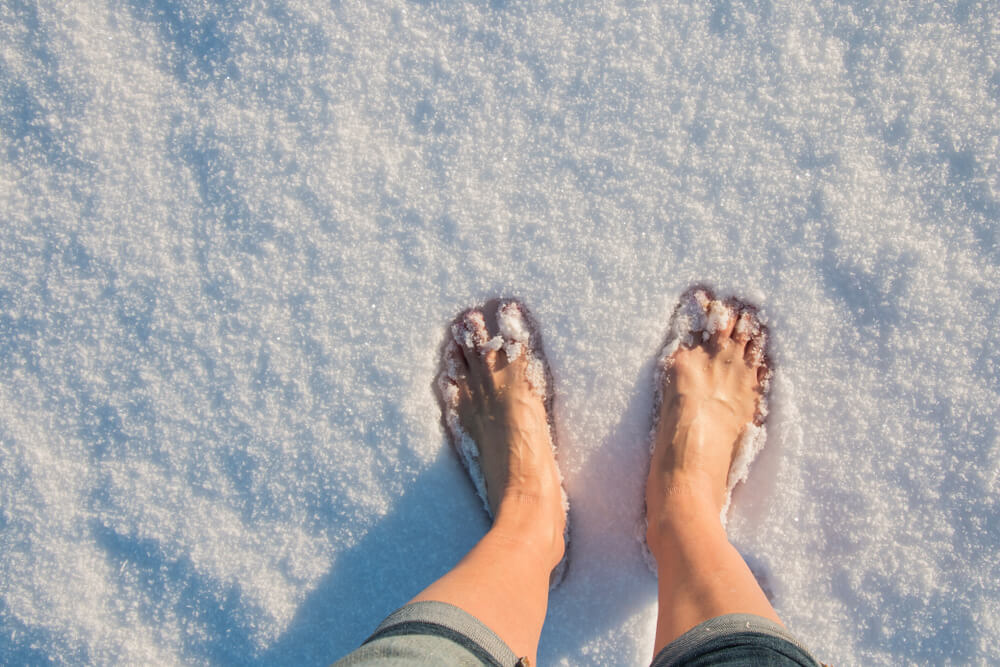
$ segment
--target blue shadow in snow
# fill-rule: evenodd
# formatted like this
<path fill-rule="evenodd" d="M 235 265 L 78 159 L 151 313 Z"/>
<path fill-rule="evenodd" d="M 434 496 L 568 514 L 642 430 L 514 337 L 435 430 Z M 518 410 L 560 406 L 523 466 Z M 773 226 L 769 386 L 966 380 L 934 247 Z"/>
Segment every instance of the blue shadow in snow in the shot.
<path fill-rule="evenodd" d="M 382 619 L 448 571 L 475 543 L 488 527 L 487 518 L 469 482 L 467 493 L 455 494 L 455 477 L 466 477 L 457 460 L 448 447 L 444 445 L 441 456 L 408 485 L 406 492 L 398 498 L 392 510 L 378 521 L 353 548 L 338 555 L 331 569 L 302 604 L 285 634 L 262 655 L 251 662 L 255 665 L 326 665 L 348 653 L 361 644 Z"/>

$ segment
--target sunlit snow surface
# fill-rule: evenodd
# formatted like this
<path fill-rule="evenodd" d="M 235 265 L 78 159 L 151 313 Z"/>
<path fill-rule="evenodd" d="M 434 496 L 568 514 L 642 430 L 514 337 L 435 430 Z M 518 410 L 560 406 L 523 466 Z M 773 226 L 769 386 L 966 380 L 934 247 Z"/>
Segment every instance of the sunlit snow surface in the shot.
<path fill-rule="evenodd" d="M 1000 661 L 1000 502 L 1000 288 L 1000 15 L 992 2 L 704 2 L 350 1 L 58 3 L 0 2 L 0 663 L 326 664 L 360 643 L 380 619 L 450 567 L 483 534 L 487 517 L 446 441 L 432 387 L 448 323 L 462 309 L 496 296 L 522 297 L 538 320 L 554 379 L 560 460 L 573 509 L 571 570 L 553 597 L 539 655 L 541 664 L 641 664 L 651 657 L 656 589 L 637 542 L 655 360 L 679 294 L 696 281 L 756 302 L 769 325 L 775 369 L 766 446 L 736 496 L 728 527 L 788 626 L 823 660 L 841 665 Z"/>

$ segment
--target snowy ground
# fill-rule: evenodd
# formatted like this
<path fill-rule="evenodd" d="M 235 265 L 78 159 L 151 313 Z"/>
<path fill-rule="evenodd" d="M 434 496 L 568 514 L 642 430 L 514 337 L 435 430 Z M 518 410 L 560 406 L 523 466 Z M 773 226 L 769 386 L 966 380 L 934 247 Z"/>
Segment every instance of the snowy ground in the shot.
<path fill-rule="evenodd" d="M 673 2 L 318 0 L 64 3 L 7 0 L 0 13 L 0 663 L 325 664 L 357 645 L 381 618 L 450 567 L 483 532 L 487 520 L 445 440 L 431 387 L 446 323 L 464 307 L 497 295 L 520 295 L 539 319 L 556 385 L 561 462 L 573 506 L 571 570 L 552 600 L 540 654 L 541 664 L 639 664 L 651 657 L 656 589 L 636 542 L 654 359 L 676 298 L 695 281 L 759 301 L 771 324 L 777 373 L 768 445 L 736 499 L 730 533 L 759 574 L 783 619 L 821 659 L 839 664 L 988 663 L 1000 662 L 1000 434 L 1000 15 L 992 2 L 751 1 Z"/>

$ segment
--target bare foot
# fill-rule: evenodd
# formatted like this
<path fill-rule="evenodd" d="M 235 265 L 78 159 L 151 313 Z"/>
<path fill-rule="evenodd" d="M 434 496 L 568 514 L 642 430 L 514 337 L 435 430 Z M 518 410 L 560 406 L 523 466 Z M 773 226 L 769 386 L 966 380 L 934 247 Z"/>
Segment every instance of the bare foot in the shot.
<path fill-rule="evenodd" d="M 439 383 L 452 438 L 471 469 L 478 463 L 494 527 L 519 542 L 524 538 L 543 546 L 555 565 L 562 558 L 565 517 L 560 478 L 554 456 L 546 403 L 546 379 L 543 365 L 533 352 L 530 329 L 519 304 L 509 302 L 499 306 L 496 318 L 488 323 L 482 310 L 474 309 L 463 314 L 452 328 L 453 339 L 445 349 L 446 369 Z"/>
<path fill-rule="evenodd" d="M 662 397 L 653 453 L 646 491 L 647 514 L 650 532 L 655 533 L 660 523 L 674 515 L 679 506 L 709 510 L 717 517 L 727 501 L 727 480 L 731 464 L 748 425 L 760 422 L 759 407 L 763 383 L 768 372 L 763 352 L 764 335 L 754 313 L 735 304 L 716 301 L 703 291 L 690 295 L 703 310 L 700 329 L 689 345 L 681 344 L 672 355 L 663 376 Z"/>

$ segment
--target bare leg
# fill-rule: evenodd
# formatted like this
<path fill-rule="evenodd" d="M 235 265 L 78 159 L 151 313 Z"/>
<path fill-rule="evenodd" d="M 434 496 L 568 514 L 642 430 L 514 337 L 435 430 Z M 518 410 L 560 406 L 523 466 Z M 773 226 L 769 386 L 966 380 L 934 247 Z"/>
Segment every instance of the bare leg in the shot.
<path fill-rule="evenodd" d="M 654 453 L 646 489 L 649 547 L 657 562 L 659 607 L 654 655 L 675 638 L 704 621 L 723 614 L 749 613 L 780 621 L 746 564 L 727 538 L 719 517 L 725 498 L 729 466 L 745 426 L 754 419 L 760 393 L 760 381 L 765 372 L 759 342 L 752 338 L 746 326 L 738 326 L 735 314 L 706 340 L 689 349 L 682 346 L 674 355 L 673 364 L 666 374 Z"/>
<path fill-rule="evenodd" d="M 543 399 L 533 390 L 526 374 L 526 354 L 509 363 L 503 349 L 492 350 L 482 344 L 489 338 L 481 317 L 465 318 L 468 326 L 479 327 L 473 347 L 454 344 L 447 349 L 457 369 L 458 413 L 463 430 L 473 438 L 480 449 L 480 463 L 485 476 L 489 502 L 495 518 L 492 528 L 452 570 L 419 594 L 413 601 L 442 601 L 459 607 L 486 624 L 518 654 L 534 660 L 547 607 L 550 573 L 562 557 L 565 520 L 558 473 L 554 459 Z"/>

